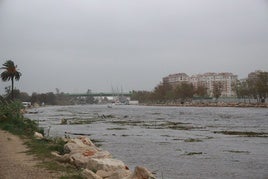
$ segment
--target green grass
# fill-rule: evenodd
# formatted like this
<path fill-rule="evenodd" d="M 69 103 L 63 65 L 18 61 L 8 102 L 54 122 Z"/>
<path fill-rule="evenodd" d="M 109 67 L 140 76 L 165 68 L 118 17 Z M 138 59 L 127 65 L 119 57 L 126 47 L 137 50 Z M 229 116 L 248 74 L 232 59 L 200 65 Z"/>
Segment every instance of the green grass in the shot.
<path fill-rule="evenodd" d="M 64 153 L 63 149 L 66 142 L 61 139 L 62 138 L 47 139 L 43 138 L 45 139 L 34 139 L 28 140 L 25 144 L 29 147 L 30 147 L 29 153 L 34 154 L 40 157 L 41 158 L 51 157 L 53 155 L 49 154 L 53 151 L 56 151 L 60 153 L 58 154 L 64 154 Z"/>
<path fill-rule="evenodd" d="M 52 139 L 40 139 L 42 140 L 34 139 L 28 140 L 25 144 L 29 147 L 28 154 L 34 155 L 39 159 L 42 161 L 38 166 L 43 167 L 49 170 L 55 171 L 63 173 L 63 178 L 83 178 L 81 174 L 81 171 L 74 166 L 70 164 L 66 163 L 59 163 L 51 153 L 52 151 L 56 151 L 60 154 L 64 154 L 64 153 L 63 149 L 66 142 L 64 141 L 60 138 L 56 138 Z"/>

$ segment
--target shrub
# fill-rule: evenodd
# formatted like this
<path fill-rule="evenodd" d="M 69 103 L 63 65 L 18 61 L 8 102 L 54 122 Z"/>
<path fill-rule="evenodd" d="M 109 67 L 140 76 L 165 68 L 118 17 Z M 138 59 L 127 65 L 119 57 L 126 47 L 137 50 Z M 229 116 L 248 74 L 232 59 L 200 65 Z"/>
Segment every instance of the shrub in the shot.
<path fill-rule="evenodd" d="M 0 128 L 8 131 L 14 134 L 19 135 L 24 135 L 29 137 L 32 136 L 35 131 L 39 132 L 43 134 L 43 130 L 39 128 L 36 122 L 32 121 L 29 119 L 24 118 L 21 112 L 21 109 L 23 109 L 23 106 L 21 102 L 15 101 L 8 102 L 6 101 L 2 101 L 4 102 L 0 102 Z"/>

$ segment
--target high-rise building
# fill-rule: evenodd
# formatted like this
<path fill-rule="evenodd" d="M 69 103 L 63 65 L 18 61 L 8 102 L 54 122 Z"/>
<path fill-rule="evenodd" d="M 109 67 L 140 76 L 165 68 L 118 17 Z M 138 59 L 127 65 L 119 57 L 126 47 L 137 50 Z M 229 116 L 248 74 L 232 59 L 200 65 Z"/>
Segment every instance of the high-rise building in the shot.
<path fill-rule="evenodd" d="M 163 78 L 163 83 L 168 83 L 175 87 L 181 83 L 184 82 L 193 84 L 194 88 L 196 88 L 201 85 L 205 87 L 209 96 L 213 96 L 213 91 L 215 84 L 219 84 L 221 87 L 222 91 L 221 96 L 226 97 L 230 97 L 235 96 L 235 93 L 232 88 L 232 85 L 235 84 L 238 78 L 237 75 L 235 75 L 231 73 L 207 73 L 203 74 L 193 75 L 190 78 L 187 74 L 183 73 L 178 73 L 176 74 L 171 74 L 166 77 Z"/>
<path fill-rule="evenodd" d="M 173 87 L 175 87 L 182 83 L 183 82 L 189 83 L 190 82 L 189 78 L 190 79 L 188 75 L 184 73 L 179 73 L 175 74 L 171 74 L 166 77 L 163 78 L 163 82 L 164 84 L 168 83 L 169 84 Z"/>

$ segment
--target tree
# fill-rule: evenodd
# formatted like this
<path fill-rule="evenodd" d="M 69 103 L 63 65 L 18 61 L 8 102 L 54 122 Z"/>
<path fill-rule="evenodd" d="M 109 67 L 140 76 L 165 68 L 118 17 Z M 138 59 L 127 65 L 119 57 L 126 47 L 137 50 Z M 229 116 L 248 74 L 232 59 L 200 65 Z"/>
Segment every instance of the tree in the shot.
<path fill-rule="evenodd" d="M 167 83 L 162 83 L 164 84 L 160 84 L 157 86 L 155 88 L 152 95 L 153 95 L 153 100 L 157 100 L 156 101 L 161 103 L 165 102 L 172 97 L 169 95 L 171 94 L 170 91 L 172 90 L 172 86 L 171 85 Z"/>
<path fill-rule="evenodd" d="M 235 92 L 238 98 L 240 98 L 244 99 L 244 102 L 246 102 L 246 98 L 249 98 L 250 96 L 248 84 L 248 81 L 244 80 L 245 81 L 240 81 L 238 80 L 235 84 L 233 88 L 233 89 Z"/>
<path fill-rule="evenodd" d="M 24 92 L 20 92 L 19 97 L 19 99 L 23 102 L 29 102 L 31 98 L 28 93 Z"/>
<path fill-rule="evenodd" d="M 213 87 L 213 96 L 217 99 L 221 96 L 223 87 L 223 84 L 220 82 L 214 82 Z"/>
<path fill-rule="evenodd" d="M 46 103 L 50 105 L 56 105 L 57 104 L 56 101 L 56 95 L 52 92 L 50 92 L 46 94 Z"/>
<path fill-rule="evenodd" d="M 259 99 L 260 100 L 262 101 L 260 102 L 265 102 L 265 100 L 268 94 L 268 72 L 260 72 L 257 76 L 256 85 L 256 89 Z"/>
<path fill-rule="evenodd" d="M 249 92 L 250 96 L 251 96 L 259 102 L 265 102 L 265 98 L 267 97 L 268 91 L 268 72 L 262 71 L 257 71 L 255 72 L 250 74 L 247 80 Z"/>
<path fill-rule="evenodd" d="M 141 103 L 147 103 L 145 102 L 149 103 L 152 102 L 152 92 L 146 91 L 134 91 L 134 89 L 131 93 L 131 99 L 133 100 L 137 100 Z"/>
<path fill-rule="evenodd" d="M 200 84 L 196 87 L 198 88 L 195 90 L 196 95 L 203 98 L 207 96 L 208 96 L 207 91 L 207 89 L 204 85 Z"/>
<path fill-rule="evenodd" d="M 180 84 L 176 87 L 175 92 L 175 94 L 177 98 L 181 99 L 181 103 L 184 103 L 186 99 L 187 100 L 192 99 L 194 94 L 194 88 L 192 84 L 186 83 L 184 82 Z"/>
<path fill-rule="evenodd" d="M 32 104 L 38 103 L 36 104 L 40 103 L 38 95 L 35 91 L 34 93 L 32 93 L 30 101 Z"/>
<path fill-rule="evenodd" d="M 7 87 L 5 87 L 5 91 L 6 93 L 5 98 L 9 100 L 12 99 L 10 100 L 15 99 L 19 99 L 20 97 L 20 90 L 16 89 L 13 90 L 13 93 L 11 91 L 11 87 L 9 86 Z M 12 95 L 12 93 L 13 94 L 13 98 Z"/>
<path fill-rule="evenodd" d="M 7 81 L 11 80 L 11 98 L 14 99 L 14 79 L 18 81 L 20 78 L 21 74 L 17 69 L 17 64 L 16 66 L 12 60 L 7 60 L 3 65 L 2 69 L 1 67 L 0 69 L 1 69 L 5 70 L 1 73 L 1 78 L 3 81 Z"/>

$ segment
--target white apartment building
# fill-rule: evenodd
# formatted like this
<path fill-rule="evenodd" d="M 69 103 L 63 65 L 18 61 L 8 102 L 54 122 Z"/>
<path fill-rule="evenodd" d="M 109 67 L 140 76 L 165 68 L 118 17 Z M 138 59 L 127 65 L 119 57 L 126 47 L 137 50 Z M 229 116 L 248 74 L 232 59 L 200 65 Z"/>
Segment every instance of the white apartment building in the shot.
<path fill-rule="evenodd" d="M 224 97 L 230 97 L 235 96 L 235 93 L 232 88 L 232 85 L 235 84 L 238 78 L 237 75 L 233 75 L 232 73 L 204 73 L 206 74 L 198 75 L 197 75 L 193 78 L 191 78 L 191 82 L 196 88 L 198 85 L 202 85 L 206 87 L 208 92 L 209 96 L 213 96 L 213 92 L 214 84 L 216 83 L 220 83 L 222 86 L 222 92 L 221 96 Z"/>
<path fill-rule="evenodd" d="M 171 85 L 173 86 L 171 87 L 176 87 L 178 85 L 183 82 L 187 82 L 188 83 L 190 82 L 190 78 L 187 74 L 183 73 L 178 73 L 176 74 L 171 74 L 166 77 L 163 78 L 163 82 L 164 84 L 167 83 Z"/>
<path fill-rule="evenodd" d="M 207 93 L 208 91 L 209 96 L 213 97 L 213 92 L 214 84 L 219 82 L 222 86 L 222 97 L 230 97 L 235 96 L 235 92 L 232 89 L 232 84 L 235 84 L 238 78 L 237 75 L 235 75 L 231 73 L 207 73 L 203 74 L 193 75 L 190 78 L 187 74 L 183 73 L 179 73 L 177 74 L 172 74 L 168 76 L 163 78 L 163 83 L 168 83 L 172 85 L 174 87 L 183 82 L 192 83 L 195 88 L 196 88 L 200 85 L 201 85 L 207 88 Z"/>

